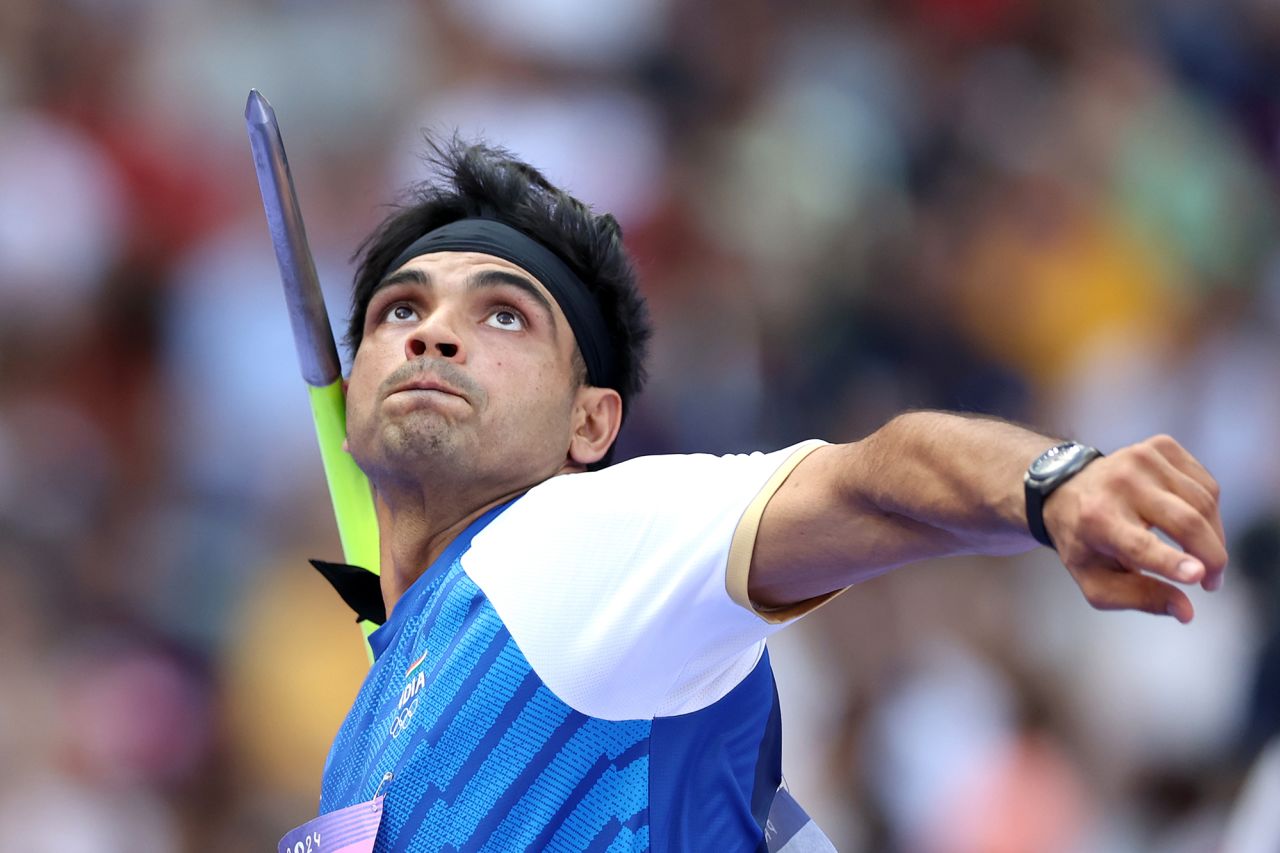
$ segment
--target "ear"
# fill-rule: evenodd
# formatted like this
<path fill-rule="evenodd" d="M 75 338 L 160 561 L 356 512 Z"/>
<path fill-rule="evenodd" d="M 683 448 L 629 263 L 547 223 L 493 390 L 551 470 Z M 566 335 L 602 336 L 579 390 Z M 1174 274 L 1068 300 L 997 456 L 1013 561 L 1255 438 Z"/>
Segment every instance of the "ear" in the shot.
<path fill-rule="evenodd" d="M 584 385 L 576 390 L 572 422 L 573 429 L 568 450 L 568 462 L 584 468 L 602 459 L 612 445 L 620 428 L 622 416 L 622 404 L 620 396 L 614 389 L 589 386 Z"/>

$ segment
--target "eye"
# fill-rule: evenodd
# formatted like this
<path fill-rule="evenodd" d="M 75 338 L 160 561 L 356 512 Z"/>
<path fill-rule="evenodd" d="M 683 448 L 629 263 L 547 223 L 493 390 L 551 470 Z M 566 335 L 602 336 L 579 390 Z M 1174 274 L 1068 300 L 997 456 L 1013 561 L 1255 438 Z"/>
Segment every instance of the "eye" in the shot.
<path fill-rule="evenodd" d="M 525 321 L 522 315 L 513 309 L 501 308 L 492 312 L 486 319 L 486 325 L 504 330 L 521 331 L 525 330 Z"/>
<path fill-rule="evenodd" d="M 384 312 L 384 316 L 388 321 L 407 322 L 417 319 L 417 312 L 413 307 L 405 303 L 396 303 L 389 308 Z"/>

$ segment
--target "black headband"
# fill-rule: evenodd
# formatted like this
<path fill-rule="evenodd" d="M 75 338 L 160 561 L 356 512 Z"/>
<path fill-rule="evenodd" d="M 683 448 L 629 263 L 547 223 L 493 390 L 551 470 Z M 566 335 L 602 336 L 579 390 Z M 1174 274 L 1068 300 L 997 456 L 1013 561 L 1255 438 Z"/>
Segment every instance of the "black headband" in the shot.
<path fill-rule="evenodd" d="M 536 278 L 550 293 L 562 310 L 573 333 L 586 366 L 589 384 L 598 387 L 610 387 L 613 383 L 613 347 L 598 303 L 581 280 L 558 255 L 519 230 L 493 219 L 469 218 L 455 221 L 428 232 L 404 249 L 387 268 L 384 278 L 417 256 L 440 251 L 468 251 L 491 255 L 516 264 Z"/>

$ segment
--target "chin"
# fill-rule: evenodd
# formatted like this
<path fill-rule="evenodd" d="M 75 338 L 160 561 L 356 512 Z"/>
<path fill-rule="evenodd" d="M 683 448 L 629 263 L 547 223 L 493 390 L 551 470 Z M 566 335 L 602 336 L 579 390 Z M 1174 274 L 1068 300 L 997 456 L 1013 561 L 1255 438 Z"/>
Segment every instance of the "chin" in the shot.
<path fill-rule="evenodd" d="M 407 465 L 416 460 L 429 460 L 451 455 L 454 443 L 446 430 L 440 429 L 401 429 L 396 431 L 395 437 L 383 446 L 387 456 L 402 460 Z"/>
<path fill-rule="evenodd" d="M 375 480 L 379 472 L 401 479 L 407 474 L 437 470 L 442 462 L 446 464 L 457 455 L 456 437 L 441 424 L 406 423 L 385 424 L 371 441 L 360 443 L 359 447 L 352 441 L 352 455 L 358 466 Z"/>

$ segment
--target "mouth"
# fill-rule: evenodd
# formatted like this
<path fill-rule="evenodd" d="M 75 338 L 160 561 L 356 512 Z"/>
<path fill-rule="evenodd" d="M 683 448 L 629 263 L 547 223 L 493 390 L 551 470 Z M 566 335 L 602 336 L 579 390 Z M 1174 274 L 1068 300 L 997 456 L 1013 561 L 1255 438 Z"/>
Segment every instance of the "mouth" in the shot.
<path fill-rule="evenodd" d="M 390 398 L 398 396 L 409 397 L 431 397 L 442 396 L 455 397 L 464 401 L 468 400 L 464 395 L 447 384 L 429 377 L 422 377 L 395 387 L 386 397 Z"/>

